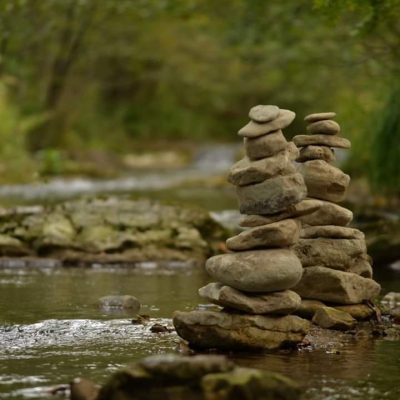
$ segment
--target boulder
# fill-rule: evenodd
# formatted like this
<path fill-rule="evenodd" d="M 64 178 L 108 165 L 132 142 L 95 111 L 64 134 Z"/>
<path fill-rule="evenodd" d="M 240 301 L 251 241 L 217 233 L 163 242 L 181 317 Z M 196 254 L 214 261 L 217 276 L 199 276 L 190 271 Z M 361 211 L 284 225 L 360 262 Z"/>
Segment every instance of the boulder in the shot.
<path fill-rule="evenodd" d="M 269 215 L 246 215 L 242 218 L 240 222 L 240 226 L 245 227 L 253 227 L 270 224 L 276 222 L 289 218 L 300 217 L 314 212 L 318 210 L 319 206 L 319 201 L 312 199 L 305 199 L 300 202 L 288 207 L 285 211 L 275 214 Z"/>
<path fill-rule="evenodd" d="M 129 310 L 133 313 L 137 313 L 140 311 L 141 305 L 139 301 L 136 297 L 129 295 L 111 295 L 107 296 L 99 298 L 99 306 L 104 309 L 125 309 Z"/>
<path fill-rule="evenodd" d="M 294 219 L 287 219 L 266 225 L 263 225 L 248 229 L 235 236 L 228 239 L 226 243 L 228 249 L 234 251 L 239 251 L 250 250 L 256 248 L 263 248 L 286 247 L 293 245 L 298 241 L 300 230 L 300 223 Z"/>
<path fill-rule="evenodd" d="M 339 169 L 329 164 L 322 160 L 313 160 L 305 162 L 302 166 L 302 171 L 307 188 L 308 196 L 328 201 L 337 202 L 344 200 L 350 180 L 350 176 L 346 174 Z"/>
<path fill-rule="evenodd" d="M 242 186 L 261 182 L 277 175 L 283 175 L 292 174 L 296 172 L 294 165 L 290 161 L 288 157 L 288 151 L 283 151 L 274 156 L 254 161 L 252 161 L 246 157 L 237 162 L 231 168 L 228 177 L 228 181 L 232 184 L 238 186 Z"/>
<path fill-rule="evenodd" d="M 352 228 L 340 226 L 332 225 L 324 225 L 320 226 L 307 226 L 302 228 L 300 236 L 303 238 L 320 238 L 343 239 L 356 239 L 365 240 L 365 235 L 360 230 Z"/>
<path fill-rule="evenodd" d="M 346 226 L 352 221 L 353 217 L 353 213 L 349 210 L 343 207 L 332 202 L 314 199 L 306 199 L 311 208 L 312 203 L 316 207 L 317 207 L 316 211 L 299 216 L 299 220 L 305 225 L 319 226 L 322 225 L 331 225 Z"/>
<path fill-rule="evenodd" d="M 286 315 L 291 313 L 297 309 L 301 303 L 301 299 L 296 292 L 288 290 L 266 294 L 254 294 L 244 293 L 228 286 L 218 283 L 211 283 L 199 289 L 199 295 L 204 298 L 213 303 L 224 307 L 239 310 L 251 314 L 279 314 Z"/>
<path fill-rule="evenodd" d="M 206 263 L 206 270 L 215 280 L 224 284 L 245 292 L 270 292 L 288 289 L 296 285 L 300 280 L 303 270 L 300 261 L 294 253 L 294 252 L 288 249 L 272 249 L 268 250 L 258 250 L 218 255 L 208 259 Z"/>
<path fill-rule="evenodd" d="M 240 350 L 272 350 L 302 342 L 310 327 L 310 322 L 297 316 L 271 317 L 273 316 L 237 314 L 223 312 L 205 311 L 193 311 L 191 312 L 176 312 L 173 318 L 173 322 L 179 336 L 188 341 L 190 346 L 194 348 L 201 349 Z"/>
<path fill-rule="evenodd" d="M 268 134 L 275 131 L 284 129 L 291 124 L 294 119 L 296 114 L 289 110 L 280 109 L 278 117 L 271 121 L 264 123 L 259 123 L 252 121 L 239 130 L 238 134 L 243 137 L 253 138 Z"/>
<path fill-rule="evenodd" d="M 304 199 L 306 195 L 306 187 L 302 176 L 298 173 L 294 174 L 281 176 L 269 179 L 261 183 L 236 188 L 240 207 L 241 214 L 272 214 L 280 212 L 292 205 L 297 203 Z"/>
<path fill-rule="evenodd" d="M 348 139 L 341 137 L 333 135 L 320 135 L 314 134 L 316 135 L 299 135 L 295 136 L 292 140 L 298 147 L 302 147 L 310 145 L 325 146 L 337 148 L 350 149 L 351 147 L 351 143 Z"/>
<path fill-rule="evenodd" d="M 335 117 L 337 113 L 333 112 L 324 112 L 322 113 L 315 113 L 307 115 L 304 119 L 306 122 L 310 123 L 323 120 L 331 119 Z"/>
<path fill-rule="evenodd" d="M 380 285 L 372 279 L 364 278 L 358 275 L 352 273 L 335 270 L 324 267 L 317 266 L 305 268 L 300 281 L 294 289 L 302 298 L 320 300 L 340 304 L 356 304 L 361 303 L 365 300 L 370 300 L 378 296 L 380 289 Z"/>
<path fill-rule="evenodd" d="M 348 330 L 354 327 L 356 320 L 349 314 L 347 312 L 330 307 L 321 307 L 316 311 L 312 320 L 313 323 L 323 328 L 329 329 L 342 330 Z"/>
<path fill-rule="evenodd" d="M 255 138 L 245 138 L 244 141 L 245 152 L 248 158 L 252 160 L 255 160 L 273 156 L 283 151 L 288 148 L 288 143 L 281 130 L 262 136 Z"/>
<path fill-rule="evenodd" d="M 321 120 L 309 124 L 307 127 L 307 131 L 312 134 L 317 134 L 334 135 L 338 134 L 340 131 L 340 125 L 336 122 L 332 120 Z"/>
<path fill-rule="evenodd" d="M 312 145 L 301 148 L 299 155 L 296 160 L 298 162 L 303 162 L 311 160 L 319 159 L 331 163 L 336 159 L 334 151 L 330 148 L 326 146 L 315 146 Z"/>
<path fill-rule="evenodd" d="M 275 105 L 259 105 L 252 107 L 249 112 L 249 118 L 255 122 L 259 123 L 263 123 L 271 121 L 277 118 L 279 114 L 279 109 L 280 108 Z"/>

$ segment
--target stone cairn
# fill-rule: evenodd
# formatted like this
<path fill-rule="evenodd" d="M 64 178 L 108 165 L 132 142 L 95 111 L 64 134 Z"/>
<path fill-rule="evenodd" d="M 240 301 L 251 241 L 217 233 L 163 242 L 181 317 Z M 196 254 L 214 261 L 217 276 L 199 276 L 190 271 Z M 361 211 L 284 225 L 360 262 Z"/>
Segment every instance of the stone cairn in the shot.
<path fill-rule="evenodd" d="M 334 328 L 336 323 L 343 328 L 348 328 L 356 322 L 352 317 L 362 319 L 371 316 L 373 309 L 362 303 L 372 299 L 380 293 L 380 285 L 372 279 L 371 259 L 367 254 L 364 234 L 360 231 L 346 226 L 352 221 L 353 215 L 351 211 L 337 204 L 345 199 L 350 177 L 332 164 L 335 160 L 334 148 L 349 149 L 351 145 L 350 141 L 338 135 L 340 131 L 340 125 L 333 120 L 336 114 L 331 112 L 308 115 L 305 119 L 309 135 L 298 135 L 292 139 L 300 151 L 297 161 L 302 163 L 301 169 L 307 188 L 309 198 L 303 201 L 310 206 L 315 205 L 318 209 L 312 213 L 298 217 L 302 224 L 300 239 L 295 246 L 296 253 L 300 259 L 304 269 L 303 277 L 294 290 L 304 299 L 310 299 L 318 301 L 303 300 L 299 313 L 306 317 L 314 317 L 313 321 L 326 328 Z M 333 307 L 325 307 L 323 302 L 329 302 Z M 334 310 L 341 310 L 341 314 Z M 347 311 L 347 316 L 342 312 Z"/>
<path fill-rule="evenodd" d="M 306 189 L 302 175 L 297 172 L 293 162 L 300 154 L 295 145 L 287 142 L 282 132 L 294 119 L 296 113 L 274 106 L 256 106 L 251 109 L 249 115 L 251 121 L 238 132 L 243 137 L 246 156 L 231 168 L 228 179 L 236 187 L 241 213 L 245 215 L 240 225 L 246 230 L 227 240 L 226 244 L 230 253 L 214 256 L 206 262 L 206 271 L 218 282 L 209 284 L 199 290 L 199 294 L 209 301 L 224 308 L 218 311 L 202 310 L 175 313 L 173 321 L 178 334 L 194 348 L 216 348 L 222 350 L 257 349 L 273 349 L 302 341 L 310 326 L 310 322 L 295 315 L 289 315 L 301 305 L 301 298 L 291 289 L 300 281 L 303 270 L 301 263 L 293 248 L 298 241 L 301 227 L 298 217 L 317 210 L 318 206 L 303 200 L 306 196 Z"/>

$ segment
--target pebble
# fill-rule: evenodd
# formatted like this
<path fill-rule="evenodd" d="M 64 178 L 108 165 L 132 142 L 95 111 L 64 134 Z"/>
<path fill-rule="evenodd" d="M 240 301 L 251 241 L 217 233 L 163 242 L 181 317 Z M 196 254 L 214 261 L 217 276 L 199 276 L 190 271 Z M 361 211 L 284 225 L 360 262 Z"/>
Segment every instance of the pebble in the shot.
<path fill-rule="evenodd" d="M 338 123 L 334 121 L 330 120 L 323 120 L 321 121 L 313 122 L 307 126 L 307 131 L 312 134 L 337 135 L 340 131 L 340 127 Z"/>

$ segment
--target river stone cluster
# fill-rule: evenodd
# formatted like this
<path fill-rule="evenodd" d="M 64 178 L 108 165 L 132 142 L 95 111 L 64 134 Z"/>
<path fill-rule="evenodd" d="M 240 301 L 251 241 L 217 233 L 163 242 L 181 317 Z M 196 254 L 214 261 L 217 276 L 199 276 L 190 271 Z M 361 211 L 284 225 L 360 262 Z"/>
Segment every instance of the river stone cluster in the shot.
<path fill-rule="evenodd" d="M 354 216 L 351 211 L 337 204 L 345 199 L 350 177 L 332 164 L 335 160 L 334 148 L 348 149 L 351 145 L 350 141 L 338 135 L 340 131 L 340 125 L 332 119 L 336 114 L 331 112 L 308 115 L 304 120 L 308 123 L 307 130 L 310 135 L 298 135 L 293 138 L 294 143 L 299 147 L 300 153 L 296 160 L 302 164 L 302 171 L 307 188 L 309 198 L 305 201 L 318 207 L 315 212 L 298 217 L 302 224 L 300 238 L 294 247 L 304 269 L 303 277 L 294 290 L 303 298 L 332 303 L 336 305 L 355 305 L 372 299 L 380 293 L 380 285 L 372 279 L 371 259 L 367 254 L 364 233 L 348 226 Z M 314 318 L 326 320 L 326 312 L 319 312 Z"/>
<path fill-rule="evenodd" d="M 246 230 L 227 240 L 226 245 L 230 253 L 211 257 L 206 264 L 206 270 L 216 282 L 211 283 L 200 289 L 199 294 L 209 301 L 223 307 L 222 311 L 205 311 L 177 312 L 174 316 L 174 324 L 178 334 L 196 348 L 240 349 L 247 348 L 275 349 L 287 344 L 302 341 L 310 326 L 307 320 L 291 314 L 301 305 L 301 297 L 291 290 L 300 281 L 303 271 L 301 263 L 293 248 L 299 239 L 301 224 L 297 217 L 316 210 L 315 205 L 302 202 L 306 195 L 306 188 L 302 175 L 295 169 L 293 161 L 300 155 L 295 145 L 287 142 L 282 132 L 294 119 L 296 113 L 274 106 L 256 106 L 249 111 L 250 122 L 238 132 L 244 138 L 245 156 L 231 168 L 228 179 L 236 188 L 239 201 L 240 212 L 245 215 L 240 225 Z"/>

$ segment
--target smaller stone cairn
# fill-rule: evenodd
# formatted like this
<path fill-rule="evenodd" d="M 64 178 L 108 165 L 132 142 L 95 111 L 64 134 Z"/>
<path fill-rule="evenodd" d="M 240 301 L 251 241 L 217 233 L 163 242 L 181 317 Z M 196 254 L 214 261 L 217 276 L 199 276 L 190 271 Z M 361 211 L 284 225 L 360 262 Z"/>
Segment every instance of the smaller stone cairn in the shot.
<path fill-rule="evenodd" d="M 302 171 L 307 188 L 309 198 L 304 201 L 313 204 L 318 208 L 315 212 L 298 217 L 302 224 L 300 239 L 294 248 L 304 268 L 303 277 L 294 290 L 304 299 L 318 300 L 318 302 L 303 301 L 302 310 L 311 317 L 325 302 L 338 306 L 340 311 L 346 311 L 356 318 L 365 318 L 374 312 L 362 303 L 371 300 L 379 294 L 380 285 L 372 279 L 371 259 L 367 254 L 364 233 L 348 226 L 354 216 L 351 211 L 337 204 L 344 200 L 350 181 L 350 177 L 332 164 L 335 160 L 334 148 L 350 149 L 351 145 L 350 141 L 337 135 L 341 132 L 339 124 L 332 119 L 337 115 L 331 112 L 306 115 L 308 135 L 297 135 L 292 139 L 301 152 L 296 160 L 302 164 Z M 315 313 L 314 323 L 324 314 L 324 327 L 329 327 L 326 321 L 328 313 L 324 312 Z M 339 316 L 333 310 L 330 316 Z M 315 311 L 307 313 L 307 308 Z"/>
<path fill-rule="evenodd" d="M 303 271 L 301 263 L 293 248 L 299 238 L 301 223 L 295 218 L 316 210 L 317 206 L 304 201 L 306 189 L 302 175 L 296 170 L 293 161 L 300 155 L 295 145 L 287 142 L 282 132 L 294 119 L 296 113 L 274 106 L 256 106 L 249 111 L 250 122 L 239 131 L 239 135 L 244 138 L 245 157 L 232 166 L 227 180 L 236 186 L 241 214 L 246 214 L 240 224 L 247 229 L 225 242 L 230 253 L 211 257 L 206 264 L 206 270 L 216 282 L 207 285 L 199 290 L 199 294 L 209 301 L 224 308 L 220 311 L 195 311 L 174 313 L 174 324 L 178 334 L 196 348 L 216 348 L 221 350 L 258 349 L 273 349 L 302 341 L 310 326 L 308 321 L 292 314 L 300 305 L 302 299 L 291 289 L 300 281 Z"/>

